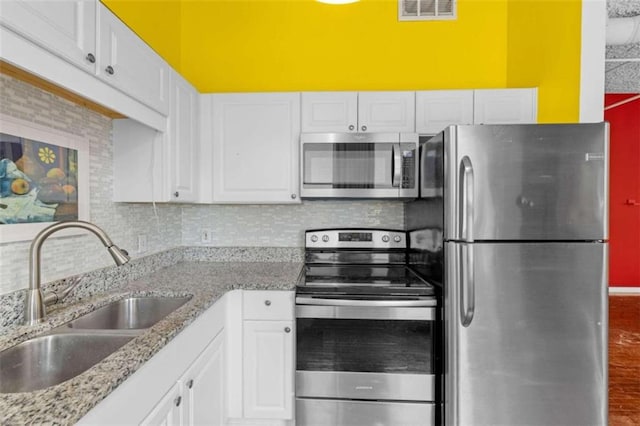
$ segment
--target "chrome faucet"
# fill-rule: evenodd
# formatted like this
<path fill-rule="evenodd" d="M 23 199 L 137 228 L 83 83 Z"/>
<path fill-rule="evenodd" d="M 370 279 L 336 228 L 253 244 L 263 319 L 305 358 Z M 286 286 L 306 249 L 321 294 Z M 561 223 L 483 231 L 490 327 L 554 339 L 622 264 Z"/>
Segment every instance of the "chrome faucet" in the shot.
<path fill-rule="evenodd" d="M 83 221 L 63 221 L 50 225 L 37 234 L 30 246 L 30 261 L 29 265 L 30 271 L 30 283 L 25 302 L 25 323 L 29 325 L 34 325 L 42 322 L 46 314 L 45 306 L 55 303 L 62 298 L 52 292 L 43 293 L 41 289 L 41 247 L 45 240 L 52 234 L 60 230 L 70 228 L 81 228 L 90 231 L 98 237 L 107 249 L 115 261 L 116 265 L 120 266 L 128 262 L 130 259 L 127 252 L 117 247 L 102 229 L 91 223 Z M 62 297 L 66 296 L 77 283 L 77 281 L 67 288 L 62 291 Z"/>

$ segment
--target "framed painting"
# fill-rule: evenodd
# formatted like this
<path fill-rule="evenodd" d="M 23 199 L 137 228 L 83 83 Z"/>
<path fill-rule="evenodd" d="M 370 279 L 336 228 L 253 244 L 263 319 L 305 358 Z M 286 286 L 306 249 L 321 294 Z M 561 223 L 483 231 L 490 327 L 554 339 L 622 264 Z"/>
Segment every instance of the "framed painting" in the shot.
<path fill-rule="evenodd" d="M 66 220 L 89 220 L 89 165 L 88 142 L 78 136 L 60 131 L 5 115 L 0 113 L 0 243 L 31 240 L 43 229 L 54 222 Z M 55 234 L 62 236 L 78 233 L 72 230 Z"/>

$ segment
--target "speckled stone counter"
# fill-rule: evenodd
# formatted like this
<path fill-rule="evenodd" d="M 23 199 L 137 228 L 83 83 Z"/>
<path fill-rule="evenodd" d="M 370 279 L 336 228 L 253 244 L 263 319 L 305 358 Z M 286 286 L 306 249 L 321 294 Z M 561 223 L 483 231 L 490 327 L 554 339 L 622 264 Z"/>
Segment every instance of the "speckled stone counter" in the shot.
<path fill-rule="evenodd" d="M 0 424 L 21 424 L 28 423 L 71 424 L 77 421 L 162 348 L 182 330 L 227 292 L 234 289 L 257 290 L 293 290 L 302 268 L 301 262 L 180 262 L 125 284 L 106 293 L 67 306 L 49 314 L 44 324 L 33 327 L 22 326 L 0 337 L 0 351 L 36 335 L 54 328 L 108 303 L 131 295 L 192 296 L 191 300 L 93 367 L 70 380 L 43 390 L 23 393 L 0 394 Z"/>

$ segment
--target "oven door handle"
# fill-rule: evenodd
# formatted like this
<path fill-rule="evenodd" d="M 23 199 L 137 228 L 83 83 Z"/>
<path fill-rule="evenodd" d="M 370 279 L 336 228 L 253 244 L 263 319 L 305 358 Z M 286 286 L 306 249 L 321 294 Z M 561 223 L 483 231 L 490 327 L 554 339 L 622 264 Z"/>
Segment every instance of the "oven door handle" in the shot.
<path fill-rule="evenodd" d="M 336 306 L 365 307 L 433 307 L 437 306 L 437 299 L 415 300 L 364 300 L 342 299 L 329 299 L 305 297 L 296 297 L 296 304 L 303 305 Z"/>

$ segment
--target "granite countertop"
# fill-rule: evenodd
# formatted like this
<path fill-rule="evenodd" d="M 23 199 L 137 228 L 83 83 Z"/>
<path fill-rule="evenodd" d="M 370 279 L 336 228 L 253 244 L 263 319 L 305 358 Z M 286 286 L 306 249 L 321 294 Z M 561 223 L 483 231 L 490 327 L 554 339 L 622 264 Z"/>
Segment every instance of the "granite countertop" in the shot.
<path fill-rule="evenodd" d="M 76 422 L 207 309 L 228 291 L 236 289 L 255 290 L 293 290 L 302 267 L 302 263 L 294 262 L 181 262 L 130 282 L 114 291 L 67 306 L 49 314 L 44 325 L 18 328 L 8 335 L 0 336 L 0 351 L 65 323 L 112 301 L 121 299 L 131 295 L 193 296 L 188 302 L 106 358 L 83 373 L 63 383 L 41 390 L 22 393 L 0 394 L 0 424 L 44 423 L 69 424 Z"/>

